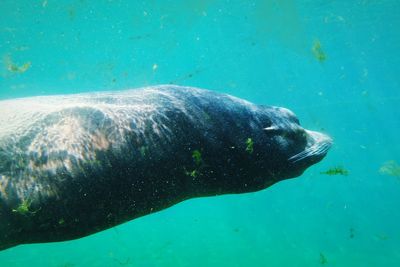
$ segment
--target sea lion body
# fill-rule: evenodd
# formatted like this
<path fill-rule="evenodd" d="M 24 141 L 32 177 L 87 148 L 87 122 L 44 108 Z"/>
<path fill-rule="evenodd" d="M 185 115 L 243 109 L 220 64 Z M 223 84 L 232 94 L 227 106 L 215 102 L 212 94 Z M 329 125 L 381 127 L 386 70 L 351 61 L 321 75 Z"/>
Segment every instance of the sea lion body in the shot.
<path fill-rule="evenodd" d="M 20 244 L 69 240 L 85 236 L 114 226 L 127 221 L 168 207 L 189 198 L 234 193 L 241 193 L 261 190 L 281 180 L 298 176 L 308 167 L 322 159 L 331 145 L 331 140 L 325 135 L 303 129 L 292 112 L 283 108 L 259 106 L 231 96 L 201 89 L 165 85 L 125 91 L 37 97 L 0 101 L 0 250 Z"/>

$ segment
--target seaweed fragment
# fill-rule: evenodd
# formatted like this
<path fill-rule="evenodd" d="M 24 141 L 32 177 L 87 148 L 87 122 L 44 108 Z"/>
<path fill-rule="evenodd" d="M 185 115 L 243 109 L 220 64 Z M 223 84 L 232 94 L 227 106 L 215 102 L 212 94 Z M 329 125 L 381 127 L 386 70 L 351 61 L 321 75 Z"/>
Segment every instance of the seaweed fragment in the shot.
<path fill-rule="evenodd" d="M 252 154 L 254 149 L 254 143 L 252 139 L 253 138 L 247 138 L 246 141 L 246 150 L 245 148 L 246 152 L 249 152 L 247 153 Z"/>
<path fill-rule="evenodd" d="M 27 200 L 23 200 L 19 206 L 15 209 L 12 209 L 12 212 L 15 213 L 26 216 L 30 215 L 34 215 L 36 212 L 40 210 L 41 209 L 35 210 L 36 211 L 31 210 L 31 205 L 32 201 Z"/>
<path fill-rule="evenodd" d="M 186 175 L 191 177 L 194 178 L 198 177 L 199 173 L 195 168 L 194 170 L 190 171 L 185 170 L 185 173 Z"/>
<path fill-rule="evenodd" d="M 147 146 L 141 146 L 139 149 L 139 151 L 142 157 L 145 157 L 148 153 L 149 150 Z"/>
<path fill-rule="evenodd" d="M 349 238 L 352 239 L 354 238 L 355 234 L 355 229 L 351 227 L 349 230 Z"/>
<path fill-rule="evenodd" d="M 124 266 L 131 265 L 131 258 L 128 257 L 127 259 L 123 261 L 124 260 L 120 260 L 117 258 L 113 257 L 113 260 L 119 264 L 119 265 Z"/>
<path fill-rule="evenodd" d="M 400 178 L 400 166 L 396 161 L 392 160 L 386 162 L 380 167 L 379 172 L 382 174 L 388 175 Z"/>
<path fill-rule="evenodd" d="M 4 62 L 8 71 L 15 73 L 23 73 L 27 71 L 31 66 L 31 62 L 30 61 L 26 62 L 21 65 L 16 64 L 12 59 L 10 55 L 6 55 L 4 58 Z"/>
<path fill-rule="evenodd" d="M 321 265 L 324 265 L 328 263 L 326 256 L 321 252 L 320 251 L 320 256 L 319 261 Z"/>
<path fill-rule="evenodd" d="M 314 56 L 317 60 L 321 62 L 325 61 L 327 57 L 325 53 L 322 48 L 322 46 L 319 40 L 315 40 L 312 47 L 312 51 Z"/>
<path fill-rule="evenodd" d="M 320 172 L 320 174 L 321 174 L 330 175 L 328 176 L 337 175 L 342 175 L 347 176 L 349 173 L 349 171 L 340 166 L 335 166 L 337 167 L 333 167 L 327 170 L 328 171 Z"/>
<path fill-rule="evenodd" d="M 200 151 L 196 149 L 196 150 L 193 151 L 192 156 L 192 157 L 194 161 L 197 166 L 201 165 L 202 161 L 202 156 Z"/>
<path fill-rule="evenodd" d="M 384 241 L 388 240 L 389 236 L 383 233 L 379 233 L 381 234 L 375 234 L 375 236 L 374 236 L 377 240 Z"/>
<path fill-rule="evenodd" d="M 203 162 L 202 155 L 200 151 L 201 150 L 195 149 L 197 150 L 193 150 L 192 155 L 191 154 L 194 164 L 195 164 L 195 168 L 190 171 L 191 170 L 187 170 L 184 166 L 184 171 L 185 175 L 195 178 L 199 176 L 200 175 L 200 171 L 203 166 Z"/>

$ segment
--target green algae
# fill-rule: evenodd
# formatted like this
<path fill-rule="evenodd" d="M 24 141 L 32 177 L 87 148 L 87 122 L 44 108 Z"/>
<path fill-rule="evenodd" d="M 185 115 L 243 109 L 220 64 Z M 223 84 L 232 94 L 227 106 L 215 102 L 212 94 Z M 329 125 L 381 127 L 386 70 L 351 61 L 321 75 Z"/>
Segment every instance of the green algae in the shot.
<path fill-rule="evenodd" d="M 15 72 L 22 73 L 27 71 L 31 66 L 31 62 L 27 62 L 23 64 L 19 66 L 18 66 L 14 64 L 15 65 L 10 65 L 8 69 L 9 70 L 13 72 Z"/>
<path fill-rule="evenodd" d="M 194 164 L 195 164 L 195 168 L 192 170 L 187 170 L 185 167 L 184 170 L 185 175 L 195 178 L 199 176 L 200 174 L 200 169 L 202 168 L 203 164 L 202 154 L 201 154 L 200 150 L 196 149 L 197 150 L 193 150 L 192 155 L 191 154 Z"/>
<path fill-rule="evenodd" d="M 246 152 L 249 152 L 247 153 L 252 154 L 254 149 L 254 143 L 252 139 L 253 138 L 247 138 L 246 143 L 246 150 L 245 148 Z"/>
<path fill-rule="evenodd" d="M 351 227 L 349 230 L 349 238 L 352 239 L 355 237 L 355 229 Z"/>
<path fill-rule="evenodd" d="M 197 166 L 201 165 L 202 161 L 202 156 L 200 151 L 198 150 L 194 150 L 192 154 L 192 157 L 194 161 Z"/>
<path fill-rule="evenodd" d="M 349 173 L 349 171 L 340 166 L 336 166 L 338 167 L 333 167 L 327 170 L 328 171 L 320 172 L 320 174 L 322 174 L 331 176 L 336 175 L 342 175 L 347 176 Z"/>
<path fill-rule="evenodd" d="M 324 265 L 328 263 L 326 256 L 321 252 L 320 251 L 320 256 L 319 261 L 321 265 Z"/>
<path fill-rule="evenodd" d="M 14 62 L 13 61 L 10 55 L 6 55 L 4 59 L 4 62 L 8 71 L 15 73 L 23 73 L 27 71 L 31 66 L 31 62 L 30 61 L 26 62 L 21 65 L 19 65 Z"/>
<path fill-rule="evenodd" d="M 193 170 L 192 173 L 191 171 L 189 175 L 194 178 L 198 177 L 199 174 L 197 170 Z"/>
<path fill-rule="evenodd" d="M 400 166 L 396 161 L 392 160 L 386 162 L 380 167 L 379 172 L 382 174 L 388 175 L 400 178 Z"/>
<path fill-rule="evenodd" d="M 23 200 L 19 206 L 16 209 L 12 209 L 12 212 L 15 213 L 26 216 L 35 214 L 38 210 L 34 211 L 31 210 L 31 205 L 32 201 L 27 200 Z"/>
<path fill-rule="evenodd" d="M 185 175 L 189 176 L 193 178 L 195 178 L 199 176 L 199 171 L 195 169 L 191 171 L 189 171 L 185 169 L 184 168 Z"/>
<path fill-rule="evenodd" d="M 322 48 L 322 46 L 319 40 L 315 40 L 313 45 L 312 47 L 312 51 L 314 56 L 318 61 L 323 62 L 327 59 L 327 57 L 325 53 Z"/>
<path fill-rule="evenodd" d="M 144 157 L 148 154 L 148 147 L 146 146 L 141 146 L 139 149 L 141 156 Z"/>

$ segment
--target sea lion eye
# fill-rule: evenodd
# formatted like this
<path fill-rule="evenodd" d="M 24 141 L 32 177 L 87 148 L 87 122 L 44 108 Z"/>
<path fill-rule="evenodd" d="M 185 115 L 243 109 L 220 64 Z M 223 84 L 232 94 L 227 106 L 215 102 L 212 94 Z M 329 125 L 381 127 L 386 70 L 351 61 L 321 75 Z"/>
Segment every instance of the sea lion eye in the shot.
<path fill-rule="evenodd" d="M 274 125 L 272 126 L 271 126 L 264 128 L 263 129 L 264 132 L 269 135 L 275 135 L 280 134 L 282 133 L 282 129 L 278 128 L 278 127 Z"/>

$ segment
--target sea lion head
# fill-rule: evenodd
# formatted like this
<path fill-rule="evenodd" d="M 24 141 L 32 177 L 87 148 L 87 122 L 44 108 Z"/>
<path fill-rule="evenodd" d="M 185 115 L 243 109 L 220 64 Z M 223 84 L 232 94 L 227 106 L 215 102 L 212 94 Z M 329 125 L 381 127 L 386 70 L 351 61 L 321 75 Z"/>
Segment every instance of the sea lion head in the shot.
<path fill-rule="evenodd" d="M 281 180 L 298 176 L 302 174 L 307 168 L 323 159 L 326 155 L 332 144 L 332 140 L 328 135 L 315 131 L 307 130 L 301 126 L 298 119 L 294 113 L 286 108 L 276 107 L 263 107 L 259 116 L 264 117 L 267 126 L 261 128 L 262 134 L 258 135 L 260 144 L 263 148 L 258 149 L 263 152 L 260 158 L 265 161 L 264 164 L 268 166 L 267 171 L 274 170 L 266 177 L 275 178 Z"/>

